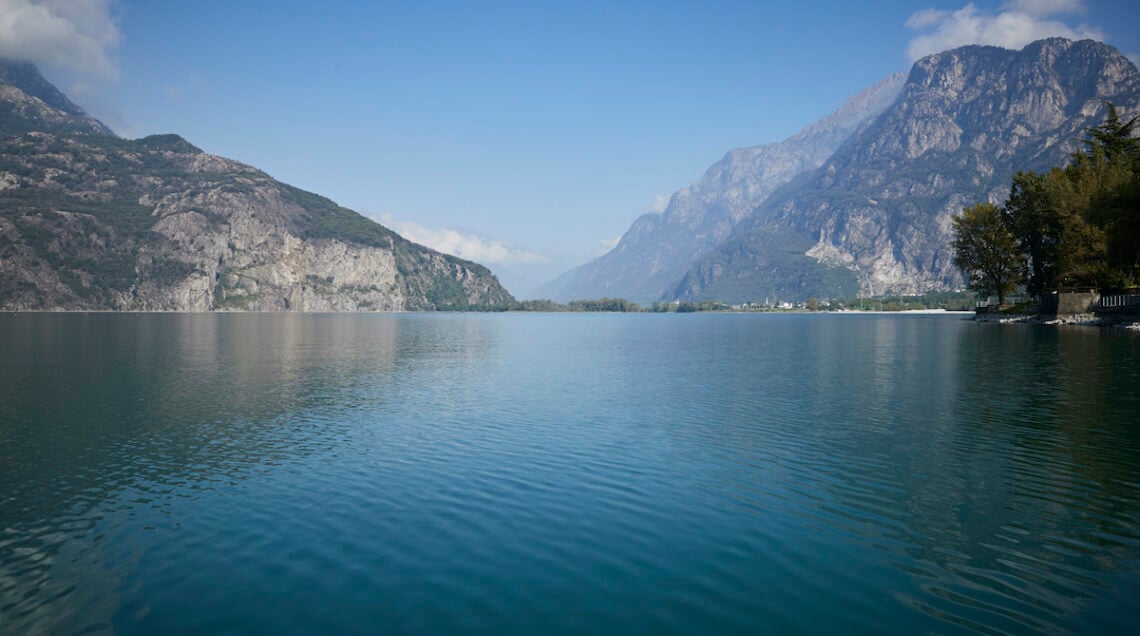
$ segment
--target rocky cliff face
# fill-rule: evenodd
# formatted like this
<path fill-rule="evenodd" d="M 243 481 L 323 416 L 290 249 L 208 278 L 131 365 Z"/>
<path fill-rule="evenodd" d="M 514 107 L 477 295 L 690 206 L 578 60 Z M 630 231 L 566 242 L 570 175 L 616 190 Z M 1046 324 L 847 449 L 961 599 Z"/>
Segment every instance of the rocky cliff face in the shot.
<path fill-rule="evenodd" d="M 29 77 L 28 65 L 0 66 L 0 252 L 0 309 L 45 309 L 325 311 L 385 311 L 476 308 L 501 304 L 512 299 L 486 268 L 406 241 L 395 233 L 324 198 L 276 181 L 253 167 L 204 153 L 174 134 L 131 141 L 119 139 L 39 78 Z"/>
<path fill-rule="evenodd" d="M 693 262 L 728 237 L 739 222 L 776 189 L 801 174 L 818 167 L 852 134 L 884 111 L 897 97 L 905 79 L 901 73 L 889 77 L 848 100 L 841 108 L 782 142 L 732 150 L 710 168 L 698 182 L 673 194 L 665 211 L 660 214 L 647 214 L 637 219 L 615 248 L 606 254 L 560 277 L 542 288 L 539 293 L 561 301 L 608 296 L 651 302 L 670 290 Z"/>
<path fill-rule="evenodd" d="M 730 302 L 763 299 L 767 294 L 792 299 L 860 294 L 909 293 L 961 287 L 961 278 L 951 261 L 950 218 L 977 200 L 999 202 L 1007 195 L 1011 177 L 1017 170 L 1040 170 L 1064 164 L 1087 128 L 1102 123 L 1108 100 L 1130 117 L 1140 112 L 1140 78 L 1135 67 L 1112 47 L 1093 41 L 1075 42 L 1058 38 L 1034 42 L 1020 52 L 974 45 L 930 56 L 915 63 L 900 97 L 873 124 L 851 136 L 811 177 L 776 192 L 739 224 L 731 237 L 696 262 L 666 298 L 715 298 Z"/>

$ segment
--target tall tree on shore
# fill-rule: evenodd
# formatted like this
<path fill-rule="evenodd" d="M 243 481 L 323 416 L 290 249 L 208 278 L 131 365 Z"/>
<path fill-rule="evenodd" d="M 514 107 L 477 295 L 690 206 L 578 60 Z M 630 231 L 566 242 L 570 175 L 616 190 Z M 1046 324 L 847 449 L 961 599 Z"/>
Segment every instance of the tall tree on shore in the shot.
<path fill-rule="evenodd" d="M 1140 137 L 1135 136 L 1140 127 L 1140 118 L 1134 117 L 1126 122 L 1122 122 L 1115 106 L 1108 102 L 1108 113 L 1102 125 L 1087 129 L 1086 151 L 1074 154 L 1072 168 L 1087 171 L 1094 171 L 1100 176 L 1099 189 L 1090 198 L 1086 213 L 1087 218 L 1103 230 L 1106 265 L 1118 278 L 1118 285 L 1132 282 L 1140 271 Z"/>
<path fill-rule="evenodd" d="M 1085 153 L 1076 154 L 1092 154 L 1099 151 L 1104 153 L 1109 159 L 1135 163 L 1140 159 L 1140 138 L 1135 136 L 1140 121 L 1140 117 L 1134 117 L 1125 123 L 1121 121 L 1116 106 L 1110 102 L 1105 102 L 1108 110 L 1104 123 L 1098 126 L 1085 129 L 1087 137 L 1082 141 L 1087 147 Z"/>
<path fill-rule="evenodd" d="M 1001 209 L 1002 221 L 1015 238 L 1019 252 L 1026 262 L 1024 283 L 1029 294 L 1038 294 L 1065 286 L 1127 287 L 1140 271 L 1140 139 L 1135 136 L 1138 120 L 1121 121 L 1115 106 L 1110 104 L 1103 124 L 1085 130 L 1084 148 L 1072 154 L 1070 163 L 1064 168 L 1056 167 L 1044 173 L 1020 172 L 1014 176 L 1010 195 Z"/>
<path fill-rule="evenodd" d="M 1093 201 L 1090 211 L 1090 217 L 1102 224 L 1104 228 L 1108 265 L 1120 272 L 1127 281 L 1135 281 L 1140 272 L 1140 171 L 1137 171 L 1128 182 L 1112 188 Z"/>
<path fill-rule="evenodd" d="M 980 203 L 964 209 L 962 214 L 952 219 L 954 236 L 953 247 L 955 253 L 954 263 L 967 277 L 969 287 L 981 295 L 997 295 L 999 305 L 1004 303 L 1006 295 L 1015 290 L 1021 279 L 1024 268 L 1024 260 L 1019 253 L 1017 241 L 1003 222 L 999 207 L 990 203 Z"/>
<path fill-rule="evenodd" d="M 1011 192 L 1001 211 L 1003 222 L 1016 239 L 1019 249 L 1028 259 L 1025 282 L 1027 293 L 1040 294 L 1053 286 L 1058 274 L 1057 267 L 1062 246 L 1062 223 L 1047 177 L 1029 170 L 1014 174 Z"/>
<path fill-rule="evenodd" d="M 1092 199 L 1103 191 L 1106 177 L 1105 166 L 1101 158 L 1095 157 L 1088 160 L 1077 160 L 1065 168 L 1053 168 L 1044 175 L 1059 224 L 1053 287 L 1099 287 L 1112 284 L 1114 276 L 1107 266 L 1104 230 L 1097 224 L 1090 221 L 1088 213 Z"/>

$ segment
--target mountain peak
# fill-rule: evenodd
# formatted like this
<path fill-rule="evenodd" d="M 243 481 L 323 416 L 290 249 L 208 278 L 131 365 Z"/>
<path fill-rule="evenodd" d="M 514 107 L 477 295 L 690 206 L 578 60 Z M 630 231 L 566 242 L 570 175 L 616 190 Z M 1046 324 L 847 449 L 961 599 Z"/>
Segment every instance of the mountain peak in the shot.
<path fill-rule="evenodd" d="M 86 133 L 113 136 L 114 132 L 101 122 L 92 117 L 44 78 L 36 66 L 26 61 L 0 58 L 0 106 L 6 116 L 0 130 L 1 134 L 17 134 L 33 130 L 45 130 Z"/>

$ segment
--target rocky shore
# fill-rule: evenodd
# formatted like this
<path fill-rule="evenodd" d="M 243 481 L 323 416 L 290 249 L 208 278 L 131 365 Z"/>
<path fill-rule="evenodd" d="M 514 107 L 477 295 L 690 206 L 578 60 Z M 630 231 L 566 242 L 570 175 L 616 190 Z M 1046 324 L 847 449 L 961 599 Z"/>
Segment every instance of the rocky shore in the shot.
<path fill-rule="evenodd" d="M 1140 316 L 1134 315 L 1105 315 L 1088 313 L 1061 315 L 1020 314 L 984 313 L 976 313 L 973 320 L 978 322 L 1001 323 L 1031 323 L 1049 325 L 1064 325 L 1106 327 L 1114 327 L 1140 330 Z"/>

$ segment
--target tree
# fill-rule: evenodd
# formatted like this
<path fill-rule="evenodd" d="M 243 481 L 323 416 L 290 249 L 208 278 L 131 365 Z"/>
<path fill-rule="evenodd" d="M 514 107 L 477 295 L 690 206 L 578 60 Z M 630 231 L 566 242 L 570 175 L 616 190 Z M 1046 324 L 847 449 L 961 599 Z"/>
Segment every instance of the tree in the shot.
<path fill-rule="evenodd" d="M 1073 162 L 1067 170 L 1076 174 L 1095 175 L 1095 186 L 1085 206 L 1084 216 L 1103 232 L 1103 251 L 1105 258 L 1105 270 L 1112 283 L 1122 286 L 1131 281 L 1140 270 L 1140 139 L 1135 135 L 1140 126 L 1140 118 L 1134 117 L 1126 122 L 1121 122 L 1115 106 L 1107 102 L 1108 112 L 1104 124 L 1086 130 L 1087 138 L 1083 141 L 1087 149 L 1073 154 Z"/>
<path fill-rule="evenodd" d="M 1104 123 L 1099 126 L 1085 129 L 1087 136 L 1082 142 L 1087 146 L 1086 152 L 1077 154 L 1093 154 L 1099 151 L 1103 152 L 1108 159 L 1113 162 L 1120 161 L 1135 163 L 1140 159 L 1140 139 L 1134 135 L 1140 122 L 1140 117 L 1134 117 L 1127 122 L 1121 122 L 1115 105 L 1110 102 L 1105 102 L 1108 108 L 1108 112 Z"/>
<path fill-rule="evenodd" d="M 1135 276 L 1140 273 L 1140 172 L 1134 173 L 1131 180 L 1110 189 L 1094 200 L 1090 210 L 1090 217 L 1104 227 L 1108 265 L 1121 273 L 1124 280 L 1134 280 Z"/>
<path fill-rule="evenodd" d="M 1003 222 L 1015 238 L 1020 252 L 1027 260 L 1025 286 L 1029 293 L 1039 295 L 1048 290 L 1070 285 L 1097 285 L 1113 278 L 1105 258 L 1105 234 L 1102 223 L 1094 222 L 1089 213 L 1093 201 L 1111 185 L 1119 182 L 1123 166 L 1106 164 L 1103 153 L 1098 152 L 1091 156 L 1078 153 L 1071 164 L 1064 169 L 1054 168 L 1045 173 L 1019 172 L 1014 176 L 1010 194 L 1001 211 Z"/>
<path fill-rule="evenodd" d="M 952 219 L 954 236 L 953 244 L 955 265 L 966 275 L 969 287 L 983 295 L 997 295 L 999 305 L 1003 303 L 1006 295 L 1016 289 L 1024 268 L 1024 261 L 1019 253 L 1017 243 L 1012 234 L 1003 222 L 999 208 L 991 203 L 979 203 L 964 209 L 962 214 Z"/>
<path fill-rule="evenodd" d="M 1013 178 L 1011 192 L 1001 211 L 1003 222 L 1015 237 L 1020 251 L 1029 259 L 1025 283 L 1027 292 L 1038 295 L 1054 286 L 1058 275 L 1057 267 L 1062 247 L 1062 223 L 1049 180 L 1043 174 L 1028 171 L 1016 173 Z"/>
<path fill-rule="evenodd" d="M 1099 287 L 1113 277 L 1107 266 L 1104 230 L 1099 225 L 1090 221 L 1089 214 L 1091 200 L 1104 190 L 1109 167 L 1103 160 L 1103 156 L 1099 154 L 1078 160 L 1063 169 L 1054 168 L 1044 175 L 1056 210 L 1055 217 L 1059 223 L 1054 266 L 1055 276 L 1053 282 L 1054 287 L 1079 286 Z"/>

